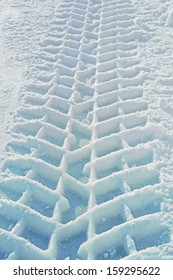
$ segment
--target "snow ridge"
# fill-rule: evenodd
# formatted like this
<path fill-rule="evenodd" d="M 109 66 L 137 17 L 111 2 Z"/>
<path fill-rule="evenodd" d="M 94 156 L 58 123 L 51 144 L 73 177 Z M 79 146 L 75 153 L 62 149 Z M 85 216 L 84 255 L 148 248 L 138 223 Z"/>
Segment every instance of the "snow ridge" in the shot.
<path fill-rule="evenodd" d="M 9 156 L 2 165 L 2 178 L 0 182 L 0 227 L 1 259 L 139 259 L 164 258 L 172 258 L 171 247 L 171 229 L 168 222 L 171 217 L 167 212 L 166 207 L 170 194 L 162 191 L 164 186 L 160 173 L 157 147 L 164 145 L 160 125 L 150 123 L 148 102 L 145 96 L 144 85 L 147 78 L 147 70 L 144 66 L 141 56 L 139 45 L 145 43 L 149 35 L 135 23 L 136 11 L 131 0 L 118 1 L 108 0 L 65 0 L 61 1 L 47 37 L 40 42 L 39 56 L 41 63 L 37 65 L 39 74 L 36 81 L 28 85 L 24 104 L 16 114 L 16 124 L 12 132 L 13 138 L 8 145 Z M 170 252 L 163 253 L 167 250 L 166 244 L 169 244 Z"/>

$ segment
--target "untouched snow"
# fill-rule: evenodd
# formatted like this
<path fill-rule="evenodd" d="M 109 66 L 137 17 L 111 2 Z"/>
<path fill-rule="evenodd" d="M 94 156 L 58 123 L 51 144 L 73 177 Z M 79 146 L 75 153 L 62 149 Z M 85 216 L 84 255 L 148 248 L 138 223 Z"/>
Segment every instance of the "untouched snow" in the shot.
<path fill-rule="evenodd" d="M 0 168 L 0 259 L 96 259 L 100 260 L 129 259 L 173 259 L 173 175 L 173 76 L 173 22 L 172 1 L 160 0 L 49 0 L 45 1 L 5 0 L 0 2 L 0 144 Z"/>

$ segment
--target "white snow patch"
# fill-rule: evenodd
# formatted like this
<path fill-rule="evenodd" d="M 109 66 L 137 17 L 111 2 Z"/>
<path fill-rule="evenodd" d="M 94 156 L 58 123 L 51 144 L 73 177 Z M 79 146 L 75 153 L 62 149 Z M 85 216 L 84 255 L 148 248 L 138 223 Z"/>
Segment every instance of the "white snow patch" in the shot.
<path fill-rule="evenodd" d="M 165 25 L 171 27 L 173 27 L 173 10 L 172 8 L 168 15 L 166 21 Z"/>

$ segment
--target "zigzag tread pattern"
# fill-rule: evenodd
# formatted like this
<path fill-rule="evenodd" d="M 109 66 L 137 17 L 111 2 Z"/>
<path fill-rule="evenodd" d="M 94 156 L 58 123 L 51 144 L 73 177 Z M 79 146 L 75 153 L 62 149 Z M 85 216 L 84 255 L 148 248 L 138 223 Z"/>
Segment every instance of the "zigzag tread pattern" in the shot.
<path fill-rule="evenodd" d="M 41 41 L 38 55 L 40 59 L 37 68 L 40 74 L 33 83 L 27 85 L 24 104 L 16 113 L 16 124 L 12 132 L 13 138 L 7 146 L 9 155 L 2 167 L 2 178 L 0 182 L 0 227 L 1 259 L 91 259 L 104 260 L 146 258 L 152 249 L 159 253 L 163 246 L 171 241 L 169 226 L 164 222 L 163 203 L 167 199 L 163 189 L 163 183 L 160 177 L 156 150 L 158 146 L 164 145 L 159 135 L 160 126 L 148 123 L 149 114 L 148 103 L 145 97 L 144 85 L 146 77 L 137 45 L 148 36 L 135 23 L 136 10 L 130 0 L 117 1 L 109 0 L 65 0 L 60 3 L 46 39 Z"/>

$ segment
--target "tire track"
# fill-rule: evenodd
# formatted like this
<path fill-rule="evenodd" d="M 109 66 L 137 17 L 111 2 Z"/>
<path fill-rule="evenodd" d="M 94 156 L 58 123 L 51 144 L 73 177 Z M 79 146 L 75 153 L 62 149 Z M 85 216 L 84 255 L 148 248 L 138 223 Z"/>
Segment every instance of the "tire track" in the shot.
<path fill-rule="evenodd" d="M 61 1 L 54 13 L 54 17 L 46 38 L 42 39 L 35 65 L 35 72 L 39 73 L 26 87 L 24 104 L 18 111 L 16 117 L 17 122 L 12 133 L 14 138 L 8 145 L 9 156 L 2 167 L 2 179 L 0 183 L 1 207 L 0 241 L 3 245 L 4 259 L 118 259 L 145 258 L 153 247 L 157 247 L 157 251 L 164 250 L 164 245 L 170 242 L 169 217 L 164 215 L 163 206 L 166 210 L 167 195 L 163 190 L 163 183 L 159 167 L 159 156 L 156 150 L 165 149 L 159 125 L 150 124 L 148 102 L 145 95 L 146 72 L 138 44 L 144 44 L 150 35 L 139 28 L 135 21 L 136 11 L 130 0 L 118 1 L 108 0 L 88 1 L 74 0 L 72 1 Z"/>

